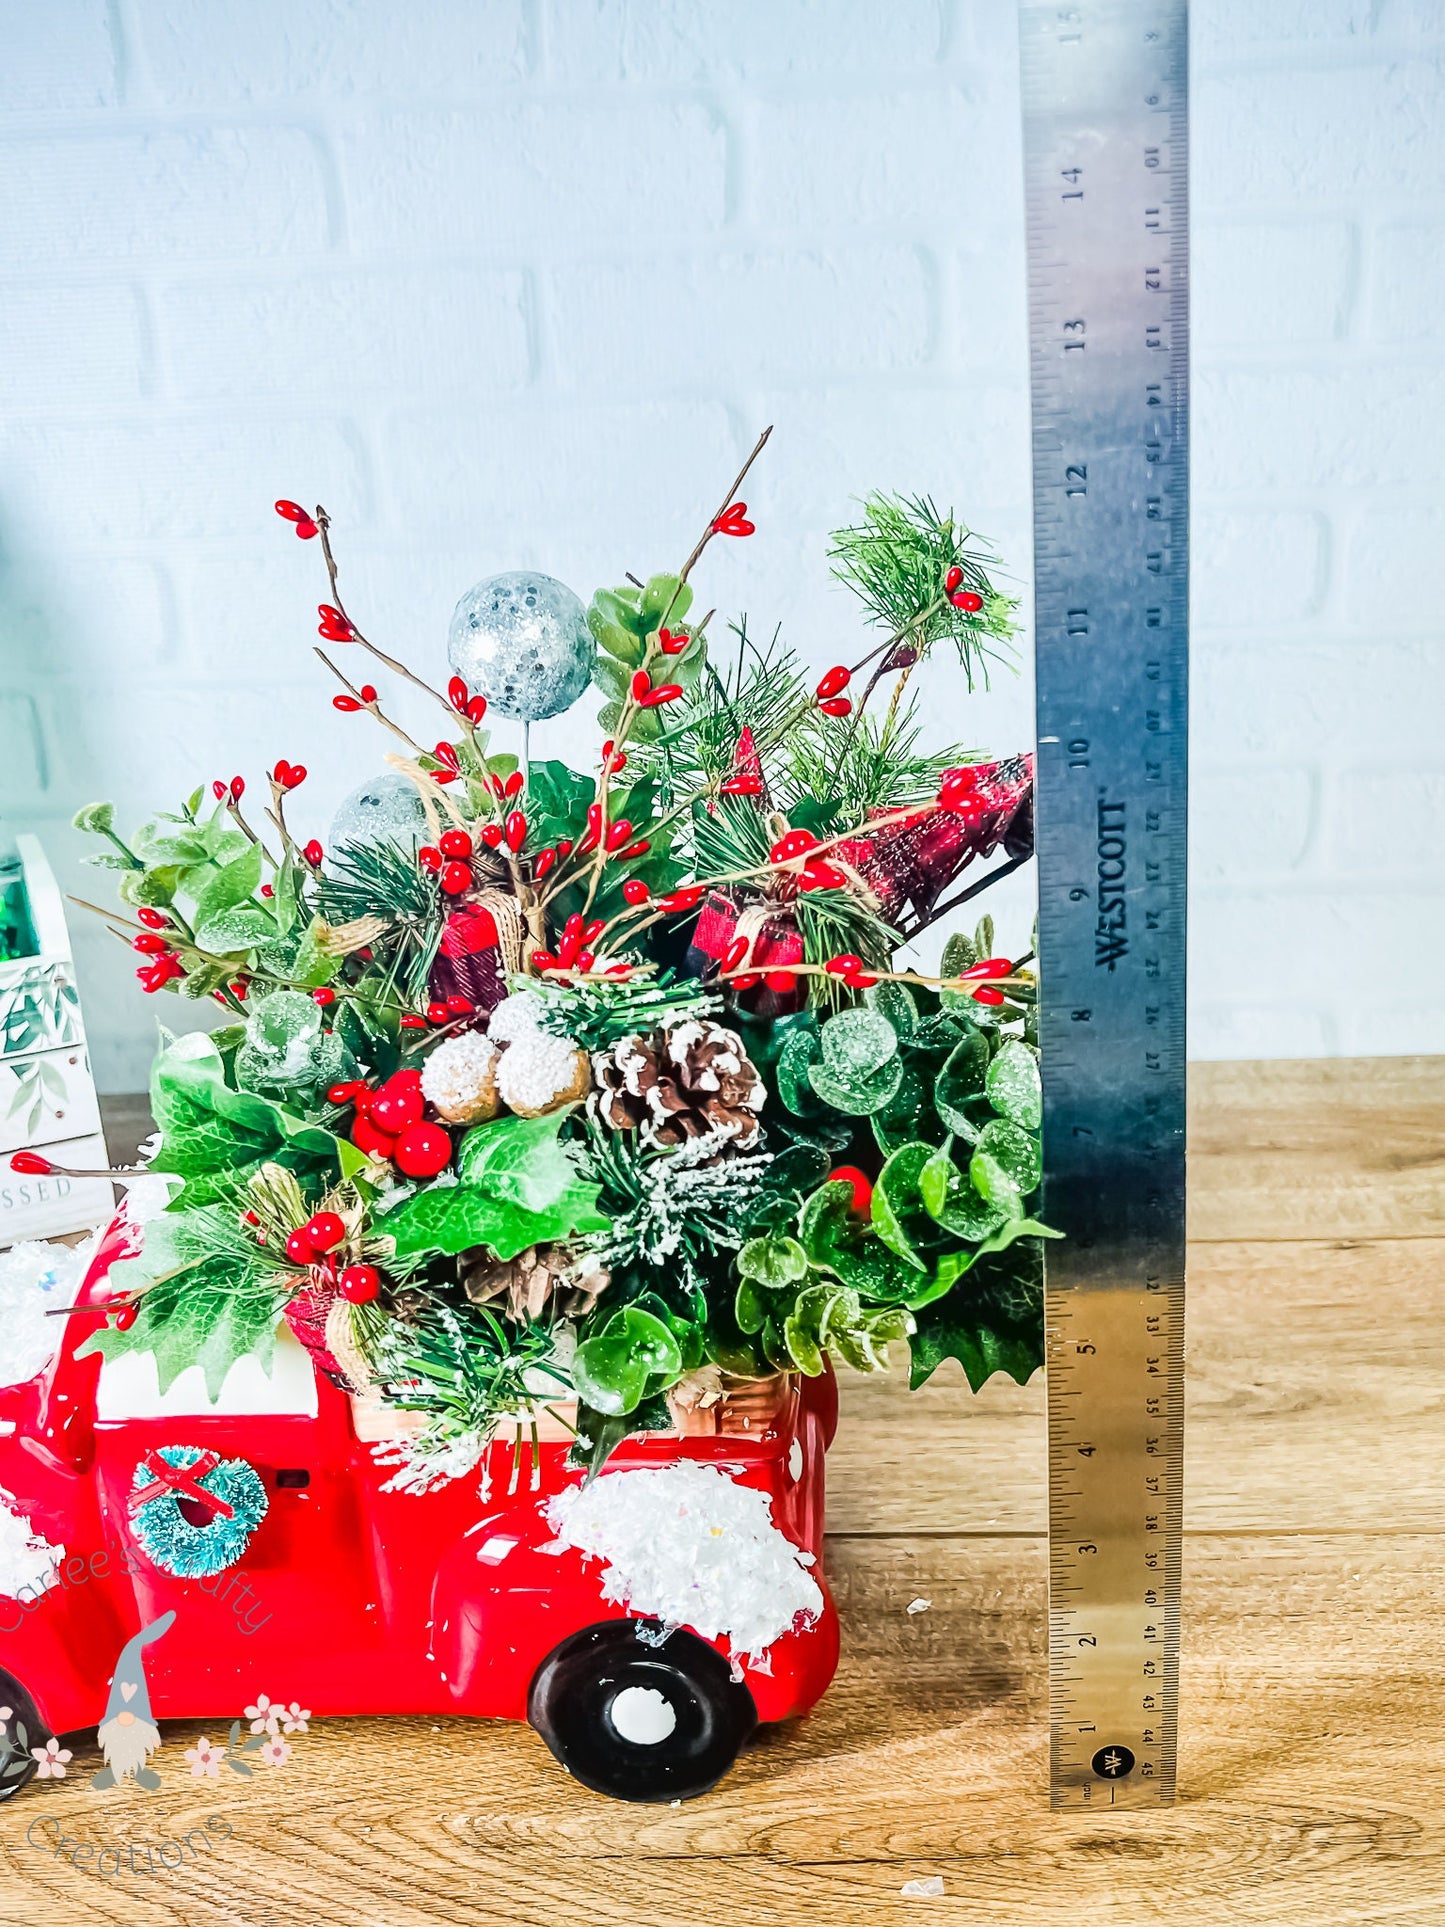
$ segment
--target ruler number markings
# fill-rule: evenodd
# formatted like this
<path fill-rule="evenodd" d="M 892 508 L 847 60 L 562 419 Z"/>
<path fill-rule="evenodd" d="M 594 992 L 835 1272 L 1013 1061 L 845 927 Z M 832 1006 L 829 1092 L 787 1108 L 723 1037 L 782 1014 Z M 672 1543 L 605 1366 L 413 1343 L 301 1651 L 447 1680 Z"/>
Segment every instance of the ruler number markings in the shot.
<path fill-rule="evenodd" d="M 1046 1255 L 1046 1308 L 1049 1411 L 1052 1788 L 1055 1805 L 1104 1807 L 1172 1800 L 1177 1696 L 1182 1445 L 1185 748 L 1187 721 L 1187 114 L 1184 0 L 1082 0 L 1066 8 L 1024 1 L 1021 12 L 1030 269 L 1030 337 L 1033 396 L 1045 1209 L 1069 1236 Z"/>

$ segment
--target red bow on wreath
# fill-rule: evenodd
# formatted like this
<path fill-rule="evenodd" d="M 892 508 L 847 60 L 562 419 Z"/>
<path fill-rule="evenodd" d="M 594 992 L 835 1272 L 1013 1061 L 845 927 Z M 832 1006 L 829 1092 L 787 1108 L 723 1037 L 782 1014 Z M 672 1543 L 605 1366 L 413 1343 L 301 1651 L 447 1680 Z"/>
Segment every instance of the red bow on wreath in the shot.
<path fill-rule="evenodd" d="M 167 1491 L 173 1491 L 178 1497 L 198 1502 L 227 1520 L 234 1518 L 234 1507 L 198 1482 L 217 1468 L 221 1458 L 213 1451 L 203 1451 L 196 1460 L 185 1466 L 174 1466 L 156 1450 L 152 1450 L 142 1462 L 145 1470 L 151 1473 L 154 1482 L 131 1492 L 129 1504 L 133 1513 L 152 1500 L 164 1496 Z"/>

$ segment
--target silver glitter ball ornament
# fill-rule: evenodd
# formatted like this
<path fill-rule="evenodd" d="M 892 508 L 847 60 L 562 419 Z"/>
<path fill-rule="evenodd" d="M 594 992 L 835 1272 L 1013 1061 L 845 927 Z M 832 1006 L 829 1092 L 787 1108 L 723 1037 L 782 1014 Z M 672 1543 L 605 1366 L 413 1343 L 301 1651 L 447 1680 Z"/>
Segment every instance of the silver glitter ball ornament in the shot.
<path fill-rule="evenodd" d="M 425 809 L 415 783 L 398 772 L 389 771 L 372 778 L 349 794 L 338 807 L 329 831 L 328 848 L 339 850 L 346 846 L 368 846 L 389 840 L 404 848 L 416 849 L 427 840 L 428 829 Z"/>
<path fill-rule="evenodd" d="M 581 600 L 561 582 L 534 571 L 513 571 L 493 576 L 474 586 L 457 604 L 450 624 L 448 650 L 451 668 L 501 716 L 530 723 L 566 711 L 583 693 L 591 680 L 596 651 Z"/>

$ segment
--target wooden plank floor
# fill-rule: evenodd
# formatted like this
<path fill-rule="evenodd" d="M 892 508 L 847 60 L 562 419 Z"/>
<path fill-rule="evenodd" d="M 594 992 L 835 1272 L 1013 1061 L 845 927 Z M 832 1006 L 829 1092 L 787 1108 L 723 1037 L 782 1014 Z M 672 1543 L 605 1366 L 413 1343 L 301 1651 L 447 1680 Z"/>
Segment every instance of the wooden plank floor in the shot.
<path fill-rule="evenodd" d="M 952 1365 L 912 1398 L 900 1382 L 849 1380 L 830 1469 L 831 1570 L 844 1617 L 844 1659 L 836 1685 L 814 1715 L 754 1747 L 715 1795 L 674 1810 L 603 1802 L 569 1782 L 529 1730 L 461 1721 L 325 1722 L 282 1773 L 197 1786 L 92 1797 L 81 1782 L 33 1788 L 0 1814 L 0 1924 L 133 1923 L 156 1927 L 437 1927 L 441 1923 L 697 1927 L 700 1920 L 888 1926 L 901 1922 L 1300 1927 L 1436 1927 L 1445 1915 L 1445 1547 L 1438 1496 L 1445 1427 L 1445 1059 L 1199 1066 L 1194 1075 L 1188 1530 L 1181 1802 L 1170 1811 L 1075 1818 L 1046 1805 L 1042 1386 L 993 1385 L 972 1399 Z M 156 1877 L 86 1875 L 27 1846 L 25 1824 L 43 1810 L 98 1846 L 175 1838 L 222 1809 L 234 1832 L 202 1863 Z M 941 1875 L 943 1898 L 902 1898 L 905 1880 Z M 199 1728 L 171 1728 L 167 1751 L 191 1744 Z"/>

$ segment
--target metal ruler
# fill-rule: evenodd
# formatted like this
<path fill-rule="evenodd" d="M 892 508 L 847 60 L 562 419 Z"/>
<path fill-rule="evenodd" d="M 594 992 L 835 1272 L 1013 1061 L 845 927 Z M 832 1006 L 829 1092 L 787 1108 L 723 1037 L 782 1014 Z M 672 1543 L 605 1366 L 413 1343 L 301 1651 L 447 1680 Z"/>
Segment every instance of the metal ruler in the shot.
<path fill-rule="evenodd" d="M 1045 1283 L 1050 1529 L 1051 1788 L 1055 1807 L 1092 1809 L 1166 1803 L 1174 1799 L 1179 1649 L 1183 1406 L 1187 677 L 1187 21 L 1185 0 L 1023 1 L 1021 29 L 1028 225 L 1034 471 L 1041 1009 L 1046 1219 L 1067 1235 L 1047 1248 Z"/>

